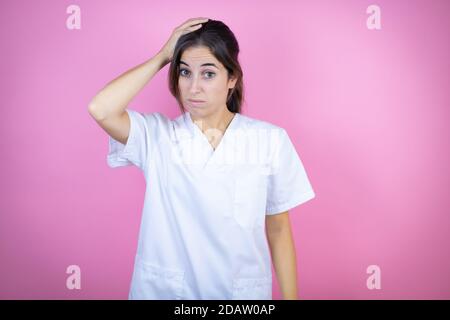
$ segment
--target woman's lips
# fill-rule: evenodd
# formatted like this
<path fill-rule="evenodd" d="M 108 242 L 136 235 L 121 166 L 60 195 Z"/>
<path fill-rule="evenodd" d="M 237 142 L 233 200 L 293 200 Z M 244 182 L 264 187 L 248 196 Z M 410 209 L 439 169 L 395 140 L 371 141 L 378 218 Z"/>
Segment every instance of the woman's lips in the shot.
<path fill-rule="evenodd" d="M 205 103 L 205 101 L 197 100 L 193 100 L 189 99 L 188 101 L 189 101 L 191 105 L 195 106 L 199 106 Z"/>

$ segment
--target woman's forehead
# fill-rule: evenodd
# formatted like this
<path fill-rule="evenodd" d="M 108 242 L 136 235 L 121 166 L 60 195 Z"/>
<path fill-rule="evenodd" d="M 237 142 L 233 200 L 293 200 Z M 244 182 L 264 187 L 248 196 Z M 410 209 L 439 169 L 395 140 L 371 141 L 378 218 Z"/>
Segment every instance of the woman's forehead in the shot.
<path fill-rule="evenodd" d="M 209 50 L 208 48 L 204 47 L 199 48 L 195 47 L 196 48 L 190 48 L 184 51 L 180 59 L 180 64 L 185 65 L 191 67 L 200 67 L 205 65 L 210 66 L 210 65 L 215 66 L 220 70 L 221 64 L 214 56 Z"/>

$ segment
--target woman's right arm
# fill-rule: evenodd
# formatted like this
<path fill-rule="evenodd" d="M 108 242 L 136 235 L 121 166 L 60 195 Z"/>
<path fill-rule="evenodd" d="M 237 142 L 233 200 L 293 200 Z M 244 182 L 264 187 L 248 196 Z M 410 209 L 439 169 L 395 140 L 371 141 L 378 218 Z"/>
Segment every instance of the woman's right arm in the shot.
<path fill-rule="evenodd" d="M 127 71 L 107 84 L 104 88 L 102 88 L 89 104 L 89 112 L 94 119 L 98 121 L 101 121 L 109 117 L 117 117 L 124 114 L 125 110 L 129 103 L 155 75 L 160 70 L 169 62 L 169 57 L 162 51 L 161 51 L 153 57 L 141 64 Z"/>
<path fill-rule="evenodd" d="M 129 103 L 143 88 L 154 76 L 158 71 L 171 61 L 176 44 L 180 36 L 199 29 L 209 18 L 194 18 L 188 20 L 174 29 L 169 39 L 163 47 L 155 56 L 141 64 L 127 71 L 104 86 L 91 101 L 88 108 L 90 114 L 105 131 L 113 138 L 125 145 L 128 138 L 130 127 L 130 120 L 128 114 L 125 110 Z"/>
<path fill-rule="evenodd" d="M 158 71 L 171 61 L 175 46 L 178 40 L 182 35 L 196 30 L 200 28 L 202 24 L 209 20 L 208 18 L 194 18 L 186 21 L 182 24 L 174 29 L 169 39 L 158 53 L 152 58 L 124 73 L 107 84 L 92 100 L 89 105 L 89 113 L 97 120 L 102 120 L 111 116 L 116 117 L 124 114 L 127 106 L 134 97 L 153 77 Z"/>

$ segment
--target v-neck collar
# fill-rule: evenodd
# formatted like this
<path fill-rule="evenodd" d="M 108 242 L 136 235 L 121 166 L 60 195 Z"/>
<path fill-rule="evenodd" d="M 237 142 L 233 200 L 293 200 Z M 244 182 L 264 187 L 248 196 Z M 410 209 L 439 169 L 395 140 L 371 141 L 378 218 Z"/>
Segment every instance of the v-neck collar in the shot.
<path fill-rule="evenodd" d="M 209 164 L 213 162 L 214 158 L 218 157 L 218 154 L 226 147 L 224 146 L 227 142 L 227 136 L 229 136 L 229 132 L 236 129 L 240 120 L 240 114 L 235 112 L 232 119 L 228 125 L 219 143 L 215 149 L 208 140 L 206 136 L 201 130 L 194 122 L 191 117 L 190 113 L 186 111 L 184 114 L 184 120 L 187 126 L 189 131 L 190 131 L 191 137 L 201 139 L 202 143 L 208 146 L 208 151 L 207 158 L 203 164 L 203 168 L 206 169 Z"/>

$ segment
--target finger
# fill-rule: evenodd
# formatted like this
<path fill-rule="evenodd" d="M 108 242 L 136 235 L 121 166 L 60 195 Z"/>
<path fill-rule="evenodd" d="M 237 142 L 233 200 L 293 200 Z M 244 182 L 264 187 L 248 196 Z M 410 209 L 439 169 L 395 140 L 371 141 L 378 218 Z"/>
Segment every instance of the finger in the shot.
<path fill-rule="evenodd" d="M 196 29 L 202 27 L 202 24 L 200 24 L 186 28 L 187 29 Z"/>
<path fill-rule="evenodd" d="M 191 19 L 186 22 L 183 26 L 190 26 L 195 25 L 201 23 L 203 23 L 209 20 L 208 18 L 194 18 L 196 19 Z"/>
<path fill-rule="evenodd" d="M 199 29 L 203 26 L 200 24 L 201 25 L 197 25 L 192 27 L 188 27 L 184 29 L 183 28 L 183 33 L 187 33 L 198 30 Z"/>
<path fill-rule="evenodd" d="M 205 17 L 204 17 L 201 17 L 197 18 L 191 19 L 192 22 L 199 21 L 206 21 L 210 19 Z"/>

